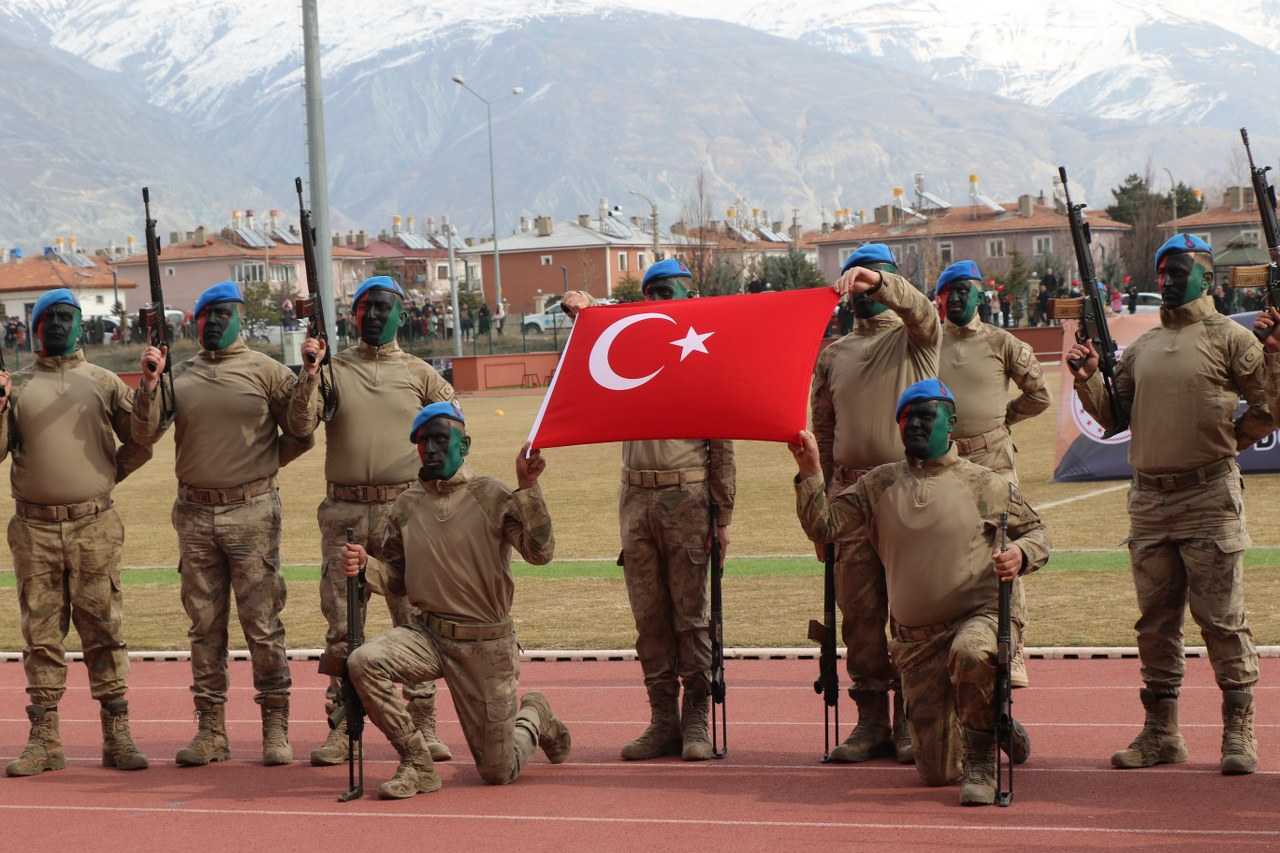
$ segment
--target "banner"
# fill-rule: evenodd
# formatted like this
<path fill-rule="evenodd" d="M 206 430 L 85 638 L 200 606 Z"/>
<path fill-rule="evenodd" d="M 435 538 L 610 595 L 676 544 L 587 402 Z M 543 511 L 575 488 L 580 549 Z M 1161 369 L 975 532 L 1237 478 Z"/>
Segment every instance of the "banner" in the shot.
<path fill-rule="evenodd" d="M 1102 428 L 1082 407 L 1074 388 L 1074 378 L 1065 362 L 1065 353 L 1075 341 L 1076 320 L 1063 323 L 1063 348 L 1057 428 L 1057 440 L 1053 481 L 1058 482 L 1127 479 L 1132 478 L 1132 470 L 1128 462 L 1130 431 L 1125 431 L 1104 441 Z M 1243 473 L 1263 473 L 1280 471 L 1280 448 L 1277 443 L 1277 434 L 1273 432 L 1240 454 L 1237 459 Z M 1158 312 L 1108 317 L 1109 329 L 1121 352 L 1146 331 L 1159 325 Z M 1245 408 L 1242 401 L 1236 412 L 1237 417 Z M 1170 417 L 1177 417 L 1177 413 L 1170 413 Z"/>
<path fill-rule="evenodd" d="M 802 290 L 599 306 L 580 311 L 529 438 L 535 448 L 630 440 L 665 439 L 734 439 L 788 442 L 805 426 L 811 376 L 824 331 L 839 297 L 833 289 L 827 287 Z"/>

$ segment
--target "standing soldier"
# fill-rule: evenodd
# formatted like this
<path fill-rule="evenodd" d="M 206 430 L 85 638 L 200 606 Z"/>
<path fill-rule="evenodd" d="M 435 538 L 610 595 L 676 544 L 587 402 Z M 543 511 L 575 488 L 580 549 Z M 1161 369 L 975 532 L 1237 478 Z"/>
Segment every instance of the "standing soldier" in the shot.
<path fill-rule="evenodd" d="M 708 732 L 712 654 L 709 621 L 709 558 L 713 535 L 719 539 L 722 561 L 729 545 L 729 532 L 736 491 L 736 470 L 732 440 L 678 440 L 625 441 L 619 503 L 624 578 L 637 630 L 636 652 L 640 661 L 651 712 L 651 723 L 639 737 L 621 748 L 622 759 L 643 760 L 678 754 L 688 761 L 711 759 L 715 753 Z M 680 260 L 668 259 L 650 265 L 644 276 L 641 289 L 647 302 L 689 297 L 692 274 Z M 571 290 L 562 303 L 571 315 L 594 302 L 588 294 Z M 718 506 L 716 528 L 711 530 L 711 504 Z"/>
<path fill-rule="evenodd" d="M 1223 732 L 1220 771 L 1229 775 L 1253 773 L 1257 765 L 1253 693 L 1258 677 L 1258 657 L 1244 612 L 1243 555 L 1252 542 L 1245 529 L 1241 477 L 1235 455 L 1274 429 L 1268 404 L 1263 349 L 1252 334 L 1216 311 L 1209 290 L 1213 275 L 1212 249 L 1192 234 L 1175 234 L 1155 254 L 1157 278 L 1162 294 L 1161 323 L 1126 348 L 1116 369 L 1114 385 L 1121 413 L 1130 417 L 1129 461 L 1135 472 L 1128 501 L 1131 522 L 1128 541 L 1140 616 L 1135 626 L 1143 681 L 1140 697 L 1146 713 L 1144 727 L 1129 747 L 1112 755 L 1112 767 L 1127 769 L 1187 761 L 1188 753 L 1179 728 L 1177 700 L 1185 671 L 1182 624 L 1188 604 L 1205 642 L 1222 699 Z M 1081 404 L 1105 429 L 1113 425 L 1094 348 L 1088 343 L 1073 345 L 1067 356 L 1082 365 L 1073 371 Z M 1241 397 L 1249 407 L 1239 418 L 1232 418 Z"/>
<path fill-rule="evenodd" d="M 1051 403 L 1041 367 L 1031 348 L 1003 329 L 982 323 L 976 312 L 981 295 L 982 276 L 975 261 L 967 260 L 949 265 L 938 278 L 937 293 L 945 308 L 944 332 L 940 354 L 939 377 L 957 396 L 956 444 L 961 457 L 1000 473 L 1016 486 L 1018 482 L 1010 428 L 1017 423 L 1043 413 Z M 1013 613 L 1019 627 L 1019 642 L 1013 659 L 1011 683 L 1015 687 L 1028 687 L 1023 648 L 1026 626 L 1025 598 L 1022 581 L 1014 580 Z M 1007 402 L 1010 379 L 1022 392 L 1015 400 Z"/>
<path fill-rule="evenodd" d="M 174 396 L 178 402 L 175 434 L 178 495 L 171 513 L 179 541 L 181 598 L 189 619 L 194 700 L 199 726 L 193 741 L 176 754 L 177 765 L 198 766 L 230 758 L 224 715 L 228 688 L 227 651 L 230 596 L 234 593 L 238 618 L 251 654 L 256 701 L 261 707 L 263 726 L 262 756 L 264 765 L 283 765 L 293 761 L 288 732 L 290 678 L 281 613 L 287 599 L 279 554 L 281 511 L 275 476 L 279 468 L 312 447 L 313 436 L 288 432 L 288 411 L 296 380 L 287 366 L 248 348 L 240 336 L 240 294 L 236 284 L 227 280 L 202 292 L 194 307 L 201 352 L 174 368 Z M 142 381 L 135 400 L 132 428 L 135 440 L 150 446 L 164 431 L 155 392 L 168 351 L 151 346 L 141 356 Z"/>
<path fill-rule="evenodd" d="M 937 376 L 941 332 L 937 308 L 910 282 L 897 274 L 896 260 L 886 245 L 873 243 L 862 246 L 846 259 L 838 287 L 850 290 L 856 318 L 854 331 L 822 350 L 816 365 L 811 396 L 812 421 L 825 482 L 832 497 L 847 489 L 873 468 L 901 457 L 902 446 L 892 417 L 898 397 L 913 383 Z M 852 681 L 849 691 L 859 710 L 859 721 L 845 741 L 831 750 L 831 759 L 852 764 L 893 753 L 902 764 L 914 760 L 898 676 L 889 656 L 886 634 L 888 603 L 883 564 L 874 550 L 862 540 L 837 541 L 836 586 L 842 618 L 841 634 L 847 649 L 847 670 Z M 891 722 L 888 691 L 895 688 L 894 715 Z"/>
<path fill-rule="evenodd" d="M 454 389 L 429 364 L 399 348 L 395 335 L 404 318 L 404 292 L 391 277 L 379 276 L 363 281 L 353 299 L 353 318 L 360 342 L 333 357 L 334 381 L 341 389 L 340 403 L 326 426 L 325 469 L 328 495 L 317 508 L 322 555 L 321 608 L 327 622 L 326 653 L 345 658 L 348 640 L 346 583 L 340 559 L 348 528 L 378 556 L 395 499 L 413 483 L 419 464 L 414 446 L 402 440 L 418 411 L 427 404 L 454 399 Z M 294 392 L 296 402 L 290 408 L 290 430 L 296 434 L 312 434 L 323 403 L 317 391 L 326 344 L 309 337 L 302 347 L 304 371 Z M 403 691 L 412 718 L 437 762 L 451 758 L 450 749 L 436 737 L 436 686 L 431 682 L 404 685 Z M 312 765 L 338 765 L 349 758 L 345 719 L 311 755 Z M 390 593 L 385 597 L 394 627 L 408 624 L 413 609 L 404 595 Z M 331 679 L 326 694 L 326 713 L 332 712 L 341 694 L 337 679 Z"/>
<path fill-rule="evenodd" d="M 59 731 L 58 705 L 66 686 L 65 640 L 69 624 L 74 624 L 81 640 L 92 696 L 101 703 L 102 764 L 124 770 L 146 769 L 148 762 L 131 740 L 126 696 L 129 665 L 124 637 L 120 562 L 125 530 L 110 498 L 113 486 L 151 458 L 151 449 L 133 442 L 130 433 L 131 391 L 115 374 L 87 362 L 78 347 L 81 330 L 80 302 L 70 290 L 59 288 L 43 294 L 33 307 L 32 326 L 41 347 L 34 363 L 12 376 L 0 371 L 0 460 L 12 450 L 11 485 L 16 511 L 9 525 L 8 540 L 13 556 L 25 649 L 23 659 L 28 682 L 30 735 L 21 756 L 6 766 L 8 776 L 29 776 L 66 767 Z"/>

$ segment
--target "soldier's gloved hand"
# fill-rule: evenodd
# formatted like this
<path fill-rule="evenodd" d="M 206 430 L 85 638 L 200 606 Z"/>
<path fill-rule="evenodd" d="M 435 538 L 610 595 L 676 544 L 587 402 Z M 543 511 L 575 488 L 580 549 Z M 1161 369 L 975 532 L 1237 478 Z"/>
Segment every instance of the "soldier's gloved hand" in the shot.
<path fill-rule="evenodd" d="M 304 342 L 301 348 L 302 361 L 303 369 L 309 374 L 317 374 L 327 351 L 327 345 L 325 341 L 314 338 L 308 337 Z"/>
<path fill-rule="evenodd" d="M 160 375 L 164 370 L 167 361 L 168 349 L 167 344 L 157 348 L 149 344 L 143 352 L 140 359 L 143 386 L 147 392 L 154 392 L 159 382 Z"/>
<path fill-rule="evenodd" d="M 526 441 L 517 456 L 516 465 L 518 488 L 526 489 L 536 485 L 538 478 L 545 469 L 546 461 L 541 456 L 539 450 L 531 450 L 531 442 Z"/>
<path fill-rule="evenodd" d="M 1070 364 L 1066 365 L 1074 377 L 1081 382 L 1087 381 L 1098 368 L 1099 357 L 1091 342 L 1086 340 L 1084 344 L 1076 343 L 1067 351 L 1066 358 L 1068 362 L 1076 362 L 1080 364 L 1080 369 L 1072 369 Z"/>
<path fill-rule="evenodd" d="M 367 565 L 368 555 L 364 547 L 355 543 L 345 543 L 340 558 L 344 576 L 348 578 L 357 577 L 362 569 Z"/>
<path fill-rule="evenodd" d="M 1023 553 L 1017 544 L 1009 543 L 1004 551 L 993 551 L 993 559 L 996 573 L 1003 582 L 1011 581 L 1020 574 L 1024 559 Z"/>
<path fill-rule="evenodd" d="M 1260 311 L 1255 320 L 1254 329 L 1270 329 L 1272 334 L 1263 342 L 1265 351 L 1271 353 L 1280 352 L 1280 311 L 1274 308 L 1269 308 L 1265 311 Z"/>

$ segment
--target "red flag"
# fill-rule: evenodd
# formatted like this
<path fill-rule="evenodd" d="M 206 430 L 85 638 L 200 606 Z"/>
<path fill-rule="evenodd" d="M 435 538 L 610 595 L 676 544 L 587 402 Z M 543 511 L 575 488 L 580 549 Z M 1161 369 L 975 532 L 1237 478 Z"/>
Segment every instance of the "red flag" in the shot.
<path fill-rule="evenodd" d="M 804 290 L 590 307 L 580 312 L 529 438 L 535 448 L 630 440 L 693 438 L 793 441 L 805 424 L 810 379 L 821 340 L 839 296 L 830 287 Z"/>

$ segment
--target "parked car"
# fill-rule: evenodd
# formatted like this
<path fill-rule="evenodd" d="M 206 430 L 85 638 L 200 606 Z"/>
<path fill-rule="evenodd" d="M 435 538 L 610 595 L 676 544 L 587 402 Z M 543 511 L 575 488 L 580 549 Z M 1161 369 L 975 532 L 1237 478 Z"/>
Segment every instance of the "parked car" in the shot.
<path fill-rule="evenodd" d="M 1162 297 L 1160 293 L 1140 292 L 1137 295 L 1136 313 L 1153 313 L 1158 311 L 1162 304 Z M 1127 296 L 1122 302 L 1122 312 L 1127 312 L 1128 308 Z"/>
<path fill-rule="evenodd" d="M 524 315 L 521 322 L 522 328 L 526 334 L 540 334 L 546 332 L 550 332 L 554 329 L 568 331 L 572 324 L 572 320 L 565 313 L 561 303 L 557 302 L 541 313 L 529 314 Z M 617 300 L 609 298 L 598 299 L 596 305 L 603 305 L 616 304 Z"/>

